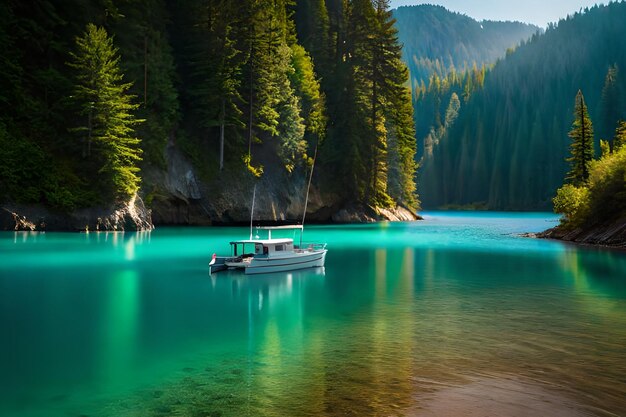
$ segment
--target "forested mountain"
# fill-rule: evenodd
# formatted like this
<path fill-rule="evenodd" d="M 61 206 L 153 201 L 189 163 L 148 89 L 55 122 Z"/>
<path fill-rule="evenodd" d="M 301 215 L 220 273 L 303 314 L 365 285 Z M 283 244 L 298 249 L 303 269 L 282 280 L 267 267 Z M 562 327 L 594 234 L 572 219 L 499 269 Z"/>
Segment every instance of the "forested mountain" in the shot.
<path fill-rule="evenodd" d="M 518 22 L 477 21 L 465 15 L 449 11 L 442 6 L 428 5 L 404 6 L 393 11 L 403 48 L 403 53 L 411 74 L 412 88 L 416 91 L 427 88 L 432 74 L 444 79 L 452 69 L 459 73 L 472 69 L 474 65 L 479 68 L 486 64 L 491 64 L 504 56 L 507 49 L 516 47 L 521 41 L 527 39 L 540 29 L 536 26 Z"/>
<path fill-rule="evenodd" d="M 10 0 L 1 4 L 0 26 L 0 140 L 0 201 L 40 205 L 64 212 L 129 200 L 138 188 L 149 205 L 197 204 L 207 216 L 229 221 L 248 211 L 248 198 L 255 183 L 266 185 L 267 216 L 277 218 L 276 205 L 283 214 L 289 204 L 304 197 L 295 184 L 303 184 L 315 160 L 317 168 L 314 182 L 321 219 L 346 206 L 417 208 L 414 128 L 408 78 L 388 0 L 304 0 L 300 1 L 182 0 L 71 0 L 24 2 Z M 182 160 L 193 162 L 189 170 Z"/>
<path fill-rule="evenodd" d="M 484 205 L 492 209 L 546 209 L 551 207 L 551 200 L 567 173 L 570 140 L 568 134 L 572 121 L 576 94 L 579 90 L 583 91 L 590 118 L 594 124 L 596 155 L 599 149 L 599 139 L 612 139 L 619 118 L 626 119 L 626 73 L 626 47 L 623 41 L 626 37 L 626 3 L 621 2 L 591 8 L 550 26 L 544 34 L 533 36 L 484 75 L 484 86 L 458 107 L 449 102 L 450 109 L 459 108 L 458 115 L 425 158 L 420 176 L 420 190 L 425 205 L 431 207 L 446 205 Z"/>

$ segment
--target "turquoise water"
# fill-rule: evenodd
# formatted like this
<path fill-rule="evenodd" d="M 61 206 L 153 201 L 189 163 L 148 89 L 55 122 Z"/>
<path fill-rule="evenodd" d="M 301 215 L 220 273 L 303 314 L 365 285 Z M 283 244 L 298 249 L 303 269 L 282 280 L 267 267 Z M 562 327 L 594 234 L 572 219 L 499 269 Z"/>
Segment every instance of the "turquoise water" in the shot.
<path fill-rule="evenodd" d="M 541 231 L 556 224 L 557 218 L 547 213 L 434 213 L 425 213 L 426 221 L 414 223 L 306 227 L 305 241 L 327 241 L 329 250 L 325 269 L 251 277 L 229 272 L 208 276 L 207 262 L 213 252 L 228 253 L 228 241 L 249 235 L 246 228 L 160 228 L 150 233 L 0 233 L 0 416 L 304 416 L 423 415 L 431 398 L 444 388 L 461 387 L 475 380 L 519 381 L 557 395 L 565 404 L 588 415 L 626 415 L 626 254 L 519 237 L 519 233 Z"/>

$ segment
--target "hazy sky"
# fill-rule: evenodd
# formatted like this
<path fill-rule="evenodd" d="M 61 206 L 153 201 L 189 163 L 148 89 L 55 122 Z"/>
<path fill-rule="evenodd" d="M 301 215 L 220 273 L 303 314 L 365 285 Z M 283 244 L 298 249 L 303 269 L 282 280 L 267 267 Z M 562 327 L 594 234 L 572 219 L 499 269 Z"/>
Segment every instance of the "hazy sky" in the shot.
<path fill-rule="evenodd" d="M 432 0 L 428 1 L 410 0 L 391 0 L 391 6 L 394 8 L 399 6 L 430 3 L 441 5 L 452 11 L 463 13 L 477 20 L 513 20 L 536 24 L 545 28 L 549 22 L 558 22 L 558 20 L 583 8 L 602 2 L 601 0 Z"/>

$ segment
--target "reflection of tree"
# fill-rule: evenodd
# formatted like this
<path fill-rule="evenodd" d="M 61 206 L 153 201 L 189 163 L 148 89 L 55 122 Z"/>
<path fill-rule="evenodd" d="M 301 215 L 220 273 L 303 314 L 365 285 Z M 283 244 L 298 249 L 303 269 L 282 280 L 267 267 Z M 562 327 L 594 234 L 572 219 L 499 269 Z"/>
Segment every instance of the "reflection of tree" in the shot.
<path fill-rule="evenodd" d="M 622 274 L 626 269 L 626 260 L 621 254 L 604 250 L 580 252 L 577 248 L 563 252 L 562 262 L 563 268 L 571 277 L 573 281 L 573 287 L 579 297 L 589 311 L 606 318 L 617 318 L 616 314 L 623 314 L 618 307 L 619 299 L 623 300 L 626 295 L 626 280 Z"/>
<path fill-rule="evenodd" d="M 360 281 L 368 290 L 369 300 L 354 316 L 335 324 L 323 340 L 325 354 L 321 363 L 315 364 L 316 374 L 323 378 L 324 389 L 317 403 L 324 404 L 320 414 L 333 415 L 386 415 L 399 413 L 411 405 L 414 355 L 415 355 L 411 306 L 413 298 L 413 252 L 388 251 L 380 250 L 374 254 L 373 265 L 368 266 L 369 276 L 361 277 Z"/>
<path fill-rule="evenodd" d="M 237 300 L 247 299 L 249 329 L 247 357 L 240 366 L 245 367 L 239 384 L 245 384 L 246 398 L 232 414 L 225 409 L 224 415 L 238 415 L 235 411 L 271 416 L 298 415 L 346 415 L 396 414 L 412 404 L 412 384 L 414 371 L 415 341 L 413 329 L 414 254 L 412 250 L 398 251 L 377 251 L 370 259 L 371 267 L 362 268 L 368 275 L 359 277 L 349 284 L 343 299 L 336 299 L 332 289 L 319 287 L 320 282 L 333 286 L 330 282 L 320 281 L 318 277 L 269 279 L 265 281 L 238 280 L 232 292 Z M 359 261 L 368 260 L 361 255 Z"/>
<path fill-rule="evenodd" d="M 115 380 L 128 374 L 128 368 L 136 365 L 138 350 L 138 335 L 139 315 L 141 310 L 140 301 L 141 301 L 138 275 L 134 268 L 112 273 L 108 280 L 108 285 L 106 289 L 108 293 L 108 303 L 104 312 L 104 317 L 102 329 L 102 340 L 100 344 L 100 363 L 97 368 L 103 373 L 103 378 Z"/>

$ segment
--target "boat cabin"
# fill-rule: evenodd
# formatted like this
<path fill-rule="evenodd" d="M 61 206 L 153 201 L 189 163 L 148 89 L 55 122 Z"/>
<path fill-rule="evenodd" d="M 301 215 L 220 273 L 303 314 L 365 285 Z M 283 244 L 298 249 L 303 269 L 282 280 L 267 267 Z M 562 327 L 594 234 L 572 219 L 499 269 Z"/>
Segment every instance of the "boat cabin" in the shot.
<path fill-rule="evenodd" d="M 262 256 L 272 257 L 280 255 L 284 253 L 294 252 L 294 246 L 293 239 L 286 238 L 284 239 L 249 240 L 234 241 L 230 242 L 232 255 L 234 257 L 241 256 L 245 257 Z"/>

